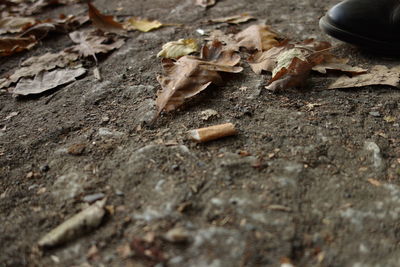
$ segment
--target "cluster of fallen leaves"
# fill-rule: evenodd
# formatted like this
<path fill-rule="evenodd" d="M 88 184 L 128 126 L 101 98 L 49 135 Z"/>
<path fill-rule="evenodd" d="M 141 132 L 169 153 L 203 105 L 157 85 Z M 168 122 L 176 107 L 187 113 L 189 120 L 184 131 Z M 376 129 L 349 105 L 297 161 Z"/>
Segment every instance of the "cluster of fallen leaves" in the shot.
<path fill-rule="evenodd" d="M 257 75 L 266 72 L 271 73 L 271 78 L 266 86 L 268 90 L 275 91 L 304 86 L 313 71 L 323 75 L 329 72 L 340 76 L 327 88 L 332 89 L 358 87 L 372 85 L 384 85 L 399 86 L 399 68 L 394 68 L 390 70 L 384 66 L 375 66 L 369 70 L 359 67 L 355 67 L 348 64 L 348 59 L 337 57 L 332 53 L 332 44 L 311 39 L 300 42 L 293 42 L 281 36 L 266 25 L 255 24 L 235 34 L 225 34 L 218 30 L 214 31 L 206 38 L 208 42 L 203 45 L 200 56 L 187 55 L 196 51 L 195 41 L 183 39 L 165 44 L 162 51 L 157 55 L 164 57 L 162 61 L 164 74 L 157 79 L 163 88 L 158 91 L 156 102 L 159 112 L 163 110 L 168 111 L 174 110 L 183 104 L 185 100 L 199 93 L 212 83 L 221 84 L 222 80 L 218 72 L 225 72 L 238 73 L 243 69 L 238 65 L 241 61 L 240 51 L 244 51 L 251 55 L 244 60 Z M 246 14 L 208 21 L 208 23 L 226 22 L 233 24 L 249 20 L 253 18 Z"/>
<path fill-rule="evenodd" d="M 40 56 L 31 57 L 20 64 L 20 68 L 0 79 L 0 89 L 5 88 L 10 92 L 17 95 L 23 95 L 38 94 L 50 89 L 69 83 L 86 73 L 86 69 L 82 67 L 78 60 L 87 57 L 92 58 L 96 64 L 94 75 L 97 79 L 101 79 L 100 71 L 97 67 L 98 62 L 96 54 L 109 52 L 121 47 L 125 42 L 127 32 L 137 30 L 145 32 L 169 25 L 154 21 L 132 17 L 122 23 L 118 22 L 111 16 L 104 15 L 91 3 L 87 2 L 88 13 L 84 15 L 67 15 L 62 14 L 57 18 L 51 18 L 43 20 L 36 19 L 32 15 L 41 12 L 44 8 L 56 5 L 63 5 L 81 2 L 77 0 L 38 0 L 32 4 L 30 0 L 7 0 L 0 2 L 0 10 L 2 15 L 0 21 L 0 57 L 10 56 L 31 49 L 43 42 L 39 42 L 54 32 L 65 34 L 73 41 L 74 45 L 56 53 L 46 53 Z M 88 29 L 78 30 L 90 20 L 94 26 Z"/>
<path fill-rule="evenodd" d="M 39 44 L 39 41 L 45 38 L 53 32 L 68 34 L 75 45 L 65 49 L 56 53 L 46 53 L 40 56 L 31 57 L 20 64 L 20 68 L 0 80 L 0 88 L 6 88 L 14 94 L 21 95 L 37 94 L 45 91 L 71 82 L 87 72 L 77 61 L 79 58 L 91 56 L 97 61 L 96 54 L 101 53 L 106 53 L 122 46 L 124 42 L 123 38 L 117 35 L 109 34 L 109 28 L 96 25 L 102 18 L 100 13 L 92 4 L 88 3 L 89 12 L 88 15 L 82 15 L 78 16 L 72 15 L 67 16 L 62 14 L 56 19 L 39 20 L 32 17 L 26 17 L 25 14 L 33 14 L 46 6 L 64 4 L 70 4 L 78 1 L 46 1 L 36 1 L 33 5 L 28 1 L 8 1 L 2 2 L 6 7 L 4 11 L 7 15 L 0 20 L 1 30 L 0 35 L 0 56 L 10 56 L 21 51 L 28 50 Z M 89 28 L 89 30 L 75 31 L 84 24 L 89 21 L 89 18 L 98 29 Z M 31 11 L 35 6 L 35 12 Z"/>
<path fill-rule="evenodd" d="M 310 39 L 300 42 L 294 42 L 282 37 L 265 24 L 255 24 L 235 34 L 226 34 L 219 30 L 211 32 L 201 47 L 196 39 L 182 39 L 164 44 L 157 56 L 162 58 L 163 75 L 157 77 L 162 89 L 157 92 L 156 104 L 159 112 L 175 110 L 187 100 L 201 92 L 211 84 L 222 84 L 224 80 L 220 73 L 239 73 L 244 69 L 240 66 L 245 61 L 256 74 L 271 73 L 271 78 L 265 88 L 269 90 L 276 91 L 303 86 L 313 71 L 324 75 L 330 72 L 343 75 L 330 85 L 330 89 L 356 87 L 379 84 L 399 87 L 399 67 L 389 70 L 383 66 L 375 66 L 369 70 L 348 65 L 349 60 L 333 55 L 331 44 Z M 156 20 L 149 20 L 136 17 L 128 18 L 122 23 L 116 21 L 114 17 L 103 14 L 88 1 L 88 15 L 61 15 L 55 19 L 38 20 L 30 16 L 51 5 L 63 5 L 79 2 L 79 0 L 40 0 L 32 4 L 27 0 L 6 0 L 0 2 L 2 17 L 0 21 L 0 57 L 9 56 L 19 52 L 31 49 L 40 43 L 40 41 L 53 32 L 65 33 L 76 44 L 56 53 L 47 53 L 40 56 L 30 58 L 21 63 L 20 68 L 0 80 L 0 88 L 7 88 L 10 92 L 20 95 L 37 94 L 64 84 L 70 83 L 87 72 L 79 63 L 79 58 L 90 57 L 95 61 L 94 77 L 101 79 L 96 54 L 109 52 L 119 48 L 124 44 L 127 32 L 137 30 L 146 32 L 166 26 L 173 26 L 178 24 L 164 24 Z M 205 24 L 220 23 L 237 24 L 246 22 L 255 18 L 245 13 L 239 15 L 208 20 Z M 193 0 L 196 5 L 206 7 L 215 5 L 217 0 Z M 84 30 L 78 29 L 90 20 L 95 27 Z"/>

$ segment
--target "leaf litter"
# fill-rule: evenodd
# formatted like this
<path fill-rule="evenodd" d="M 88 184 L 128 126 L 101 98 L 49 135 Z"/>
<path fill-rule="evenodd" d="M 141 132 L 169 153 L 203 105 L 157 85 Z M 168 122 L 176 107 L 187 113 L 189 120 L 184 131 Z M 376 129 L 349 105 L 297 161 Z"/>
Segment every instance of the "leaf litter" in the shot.
<path fill-rule="evenodd" d="M 306 40 L 302 42 L 291 42 L 264 24 L 254 24 L 235 34 L 226 34 L 219 30 L 213 31 L 207 39 L 210 43 L 203 45 L 200 56 L 188 56 L 198 51 L 198 42 L 192 39 L 183 39 L 166 43 L 157 56 L 162 57 L 163 75 L 157 77 L 162 89 L 158 91 L 156 101 L 159 112 L 175 110 L 188 99 L 201 92 L 212 83 L 220 85 L 223 81 L 220 72 L 240 72 L 243 68 L 237 66 L 241 60 L 239 53 L 243 47 L 250 55 L 246 61 L 256 74 L 270 72 L 272 76 L 266 88 L 274 91 L 303 86 L 313 71 L 324 75 L 331 72 L 346 74 L 328 87 L 335 88 L 357 87 L 373 84 L 387 84 L 398 87 L 396 80 L 396 68 L 389 71 L 377 66 L 369 70 L 349 65 L 347 59 L 339 58 L 331 53 L 332 48 L 329 43 L 312 40 Z M 88 16 L 61 15 L 59 19 L 37 20 L 28 16 L 51 4 L 67 4 L 80 1 L 39 1 L 29 7 L 25 4 L 6 6 L 6 16 L 0 20 L 2 27 L 0 34 L 24 32 L 18 36 L 8 36 L 0 38 L 0 56 L 7 56 L 32 48 L 51 31 L 70 32 L 84 24 L 89 18 L 97 29 L 104 31 L 75 31 L 68 34 L 75 45 L 57 53 L 43 55 L 24 62 L 19 70 L 0 80 L 0 89 L 18 83 L 14 92 L 29 92 L 25 87 L 28 83 L 35 84 L 31 92 L 39 92 L 38 86 L 42 86 L 45 92 L 49 88 L 42 83 L 47 78 L 62 72 L 60 68 L 64 68 L 81 57 L 93 57 L 96 63 L 94 74 L 97 79 L 101 80 L 96 54 L 109 52 L 121 47 L 125 41 L 121 36 L 127 31 L 136 30 L 147 32 L 169 24 L 164 24 L 156 20 L 150 20 L 133 17 L 128 19 L 123 23 L 116 21 L 113 16 L 102 14 L 91 2 L 87 2 Z M 240 24 L 257 18 L 243 12 L 243 14 L 221 18 L 211 19 L 206 23 L 217 23 Z M 194 0 L 195 4 L 204 7 L 211 7 L 218 1 Z M 54 86 L 66 83 L 59 79 Z M 75 69 L 67 68 L 65 73 L 71 73 Z M 67 84 L 73 78 L 66 78 Z M 19 13 L 20 17 L 14 15 Z"/>
<path fill-rule="evenodd" d="M 96 31 L 76 31 L 69 34 L 69 36 L 73 42 L 78 44 L 66 50 L 76 52 L 82 57 L 92 56 L 95 60 L 97 62 L 96 54 L 101 53 L 106 53 L 110 51 L 121 47 L 125 42 L 124 40 L 114 36 L 107 36 L 103 34 L 100 34 Z"/>
<path fill-rule="evenodd" d="M 62 85 L 75 81 L 79 77 L 86 73 L 86 69 L 81 67 L 74 69 L 57 69 L 49 72 L 43 71 L 36 75 L 34 79 L 24 78 L 19 81 L 16 87 L 12 92 L 13 93 L 19 95 L 39 94 Z"/>
<path fill-rule="evenodd" d="M 162 89 L 157 92 L 156 104 L 159 112 L 163 110 L 167 111 L 171 111 L 182 105 L 186 99 L 190 98 L 207 88 L 211 83 L 220 84 L 224 81 L 218 72 L 226 72 L 237 73 L 241 72 L 244 68 L 236 66 L 240 61 L 240 55 L 232 50 L 227 51 L 222 49 L 223 46 L 221 42 L 213 42 L 210 46 L 204 45 L 202 48 L 200 57 L 190 56 L 184 56 L 175 61 L 168 59 L 163 59 L 163 69 L 165 74 L 157 77 Z"/>
<path fill-rule="evenodd" d="M 162 50 L 157 54 L 157 57 L 161 57 L 168 58 L 176 59 L 182 56 L 188 55 L 192 53 L 197 52 L 199 49 L 198 45 L 196 40 L 192 39 L 181 39 L 177 41 L 168 42 L 162 46 Z"/>

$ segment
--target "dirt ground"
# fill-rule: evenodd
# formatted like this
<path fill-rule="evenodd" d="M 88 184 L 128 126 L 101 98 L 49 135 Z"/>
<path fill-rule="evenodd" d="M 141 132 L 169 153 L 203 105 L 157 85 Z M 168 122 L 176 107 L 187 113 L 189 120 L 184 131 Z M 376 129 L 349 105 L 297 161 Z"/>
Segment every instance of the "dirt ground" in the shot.
<path fill-rule="evenodd" d="M 332 77 L 313 75 L 305 89 L 273 93 L 263 89 L 270 75 L 255 75 L 246 63 L 241 63 L 245 69 L 241 74 L 224 76 L 228 82 L 222 87 L 212 86 L 189 102 L 178 111 L 164 114 L 153 124 L 146 123 L 152 115 L 155 93 L 160 87 L 155 77 L 161 73 L 161 65 L 156 55 L 164 43 L 182 38 L 202 38 L 195 30 L 229 29 L 227 25 L 204 25 L 207 19 L 248 12 L 294 40 L 302 40 L 313 37 L 341 44 L 320 33 L 317 20 L 337 1 L 309 0 L 246 0 L 240 1 L 222 0 L 209 9 L 196 7 L 193 0 L 110 1 L 96 0 L 95 5 L 104 12 L 122 17 L 135 15 L 183 25 L 162 28 L 148 33 L 131 32 L 125 45 L 100 61 L 103 82 L 96 81 L 91 73 L 74 83 L 36 97 L 16 98 L 2 90 L 0 97 L 0 266 L 290 266 L 326 266 L 381 267 L 400 266 L 400 182 L 399 91 L 385 86 L 346 90 L 326 90 Z M 97 229 L 62 246 L 38 252 L 36 244 L 42 236 L 83 208 L 88 197 L 101 192 L 107 197 L 108 214 Z M 187 130 L 232 121 L 239 130 L 239 135 L 203 144 L 197 144 L 187 139 Z M 18 67 L 21 60 L 50 51 L 56 52 L 72 43 L 65 35 L 47 38 L 40 47 L 29 52 L 1 59 L 0 75 Z M 365 67 L 381 64 L 391 66 L 399 64 L 398 60 L 374 56 L 347 45 L 338 45 L 337 54 L 351 58 L 351 63 Z M 74 14 L 85 12 L 86 5 L 78 4 L 45 11 L 44 16 L 53 16 L 59 13 Z M 165 234 L 172 229 L 180 229 L 184 242 L 171 242 Z M 219 115 L 206 120 L 202 119 L 201 111 L 215 109 Z M 72 147 L 84 148 L 77 156 L 66 153 Z M 386 122 L 385 116 L 395 117 L 396 121 Z M 88 60 L 85 67 L 93 67 L 93 62 Z M 254 22 L 239 26 L 244 28 Z"/>

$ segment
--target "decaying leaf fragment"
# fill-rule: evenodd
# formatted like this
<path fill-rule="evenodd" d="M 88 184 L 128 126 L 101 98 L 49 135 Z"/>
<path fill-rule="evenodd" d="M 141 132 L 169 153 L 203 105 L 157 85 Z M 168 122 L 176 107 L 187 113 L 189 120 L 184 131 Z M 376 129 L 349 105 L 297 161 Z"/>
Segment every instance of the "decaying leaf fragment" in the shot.
<path fill-rule="evenodd" d="M 196 5 L 204 7 L 209 7 L 215 5 L 217 0 L 196 0 Z"/>
<path fill-rule="evenodd" d="M 278 37 L 279 38 L 278 34 L 273 31 L 266 25 L 260 24 L 262 25 L 253 25 L 249 27 L 235 35 L 235 38 L 238 43 L 238 47 L 243 47 L 249 50 L 267 51 L 271 48 L 279 45 Z"/>
<path fill-rule="evenodd" d="M 312 66 L 309 62 L 298 57 L 295 57 L 290 60 L 286 61 L 289 65 L 283 65 L 281 69 L 274 69 L 275 74 L 270 81 L 270 84 L 266 88 L 273 91 L 279 90 L 283 90 L 289 88 L 296 87 L 304 85 L 304 84 L 307 79 Z M 292 50 L 288 53 L 293 52 Z"/>
<path fill-rule="evenodd" d="M 36 75 L 34 79 L 24 78 L 19 81 L 16 88 L 11 92 L 18 95 L 23 95 L 38 94 L 65 84 L 75 81 L 79 77 L 86 73 L 86 69 L 82 68 L 75 69 L 57 69 L 49 72 L 43 71 Z"/>
<path fill-rule="evenodd" d="M 198 51 L 199 48 L 196 40 L 192 39 L 181 39 L 177 41 L 168 42 L 162 46 L 162 50 L 157 54 L 157 57 L 161 57 L 168 58 L 176 59 L 182 56 L 184 56 Z"/>
<path fill-rule="evenodd" d="M 33 18 L 29 17 L 6 17 L 0 19 L 0 34 L 9 33 L 15 33 L 22 32 L 27 26 L 32 25 L 37 21 Z"/>
<path fill-rule="evenodd" d="M 336 89 L 351 88 L 367 86 L 374 85 L 386 85 L 395 87 L 400 89 L 400 66 L 397 66 L 390 69 L 385 66 L 381 65 L 376 65 L 367 73 L 359 75 L 355 77 L 351 77 L 345 76 L 340 77 L 327 88 L 332 89 Z"/>
<path fill-rule="evenodd" d="M 242 13 L 242 14 L 226 17 L 221 18 L 217 18 L 209 20 L 208 23 L 221 23 L 238 24 L 248 22 L 248 21 L 256 19 L 256 18 L 252 16 L 247 13 Z"/>
<path fill-rule="evenodd" d="M 151 21 L 146 19 L 136 18 L 135 17 L 128 19 L 124 24 L 124 28 L 129 31 L 136 30 L 138 30 L 144 32 L 149 32 L 149 31 L 157 29 L 165 25 L 156 20 Z"/>
<path fill-rule="evenodd" d="M 37 42 L 36 38 L 34 36 L 30 36 L 28 37 L 6 37 L 0 38 L 0 56 L 8 56 L 21 51 L 28 50 L 35 46 Z"/>
<path fill-rule="evenodd" d="M 12 83 L 16 83 L 20 78 L 27 77 L 32 77 L 45 70 L 51 70 L 57 67 L 61 68 L 67 66 L 71 62 L 76 61 L 80 56 L 76 53 L 69 53 L 62 51 L 58 53 L 47 53 L 43 55 L 39 56 L 35 56 L 28 59 L 21 63 L 21 67 L 17 69 L 14 73 L 0 82 L 0 88 L 9 87 Z"/>
<path fill-rule="evenodd" d="M 89 17 L 93 23 L 96 27 L 103 31 L 108 32 L 120 33 L 124 31 L 123 25 L 118 22 L 114 20 L 113 16 L 109 16 L 101 14 L 100 11 L 89 2 L 88 3 L 89 13 Z"/>
<path fill-rule="evenodd" d="M 240 61 L 240 56 L 234 51 L 223 50 L 221 42 L 215 42 L 209 46 L 203 46 L 201 55 L 200 57 L 184 56 L 176 61 L 169 59 L 163 59 L 163 68 L 165 75 L 156 77 L 163 88 L 157 92 L 156 104 L 160 113 L 163 110 L 170 111 L 175 109 L 184 103 L 185 99 L 189 98 L 199 93 L 206 88 L 212 83 L 221 83 L 222 79 L 218 72 L 226 72 L 237 73 L 242 71 L 242 67 L 235 67 Z"/>
<path fill-rule="evenodd" d="M 313 67 L 312 70 L 320 73 L 325 74 L 329 71 L 338 71 L 349 74 L 350 75 L 356 75 L 364 73 L 365 73 L 369 70 L 360 67 L 354 66 L 349 65 L 347 64 L 349 60 L 344 58 L 339 58 L 332 56 L 326 56 L 323 62 Z"/>
<path fill-rule="evenodd" d="M 270 52 L 271 58 L 267 59 L 268 64 L 264 65 L 269 68 L 273 67 L 273 69 L 267 69 L 272 72 L 272 77 L 269 84 L 266 88 L 273 91 L 286 89 L 288 88 L 302 86 L 307 79 L 312 68 L 324 61 L 324 59 L 327 55 L 327 49 L 330 48 L 330 44 L 326 42 L 318 42 L 311 39 L 295 44 L 288 44 L 282 48 L 277 47 L 271 51 L 267 51 L 266 53 Z"/>
<path fill-rule="evenodd" d="M 78 237 L 86 232 L 94 229 L 99 226 L 105 214 L 105 210 L 104 207 L 107 199 L 103 199 L 96 202 L 92 205 L 75 215 L 48 233 L 43 238 L 39 240 L 38 245 L 41 247 L 52 247 L 61 244 Z"/>
<path fill-rule="evenodd" d="M 125 42 L 123 39 L 116 38 L 103 35 L 99 35 L 92 31 L 86 32 L 76 31 L 69 34 L 70 37 L 73 42 L 79 44 L 68 49 L 68 51 L 74 51 L 78 53 L 83 57 L 93 56 L 97 63 L 97 59 L 95 54 L 100 53 L 106 53 L 110 51 L 121 47 Z"/>

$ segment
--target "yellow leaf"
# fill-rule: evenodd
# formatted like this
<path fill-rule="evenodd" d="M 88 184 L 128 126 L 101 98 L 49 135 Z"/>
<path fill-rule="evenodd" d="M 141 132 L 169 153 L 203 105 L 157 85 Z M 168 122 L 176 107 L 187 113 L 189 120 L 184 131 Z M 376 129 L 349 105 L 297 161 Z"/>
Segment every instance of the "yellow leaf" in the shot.
<path fill-rule="evenodd" d="M 197 40 L 191 39 L 179 39 L 181 40 L 169 42 L 163 45 L 162 49 L 157 55 L 157 57 L 173 58 L 174 59 L 187 55 L 194 52 L 198 51 L 198 45 L 196 41 Z"/>
<path fill-rule="evenodd" d="M 138 30 L 144 32 L 148 32 L 152 30 L 157 29 L 165 25 L 162 24 L 162 23 L 156 20 L 152 21 L 150 21 L 146 19 L 134 18 L 130 18 L 125 22 L 124 27 L 129 31 L 134 30 Z"/>

